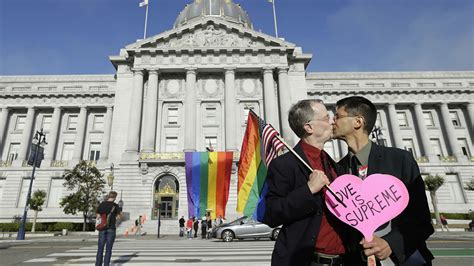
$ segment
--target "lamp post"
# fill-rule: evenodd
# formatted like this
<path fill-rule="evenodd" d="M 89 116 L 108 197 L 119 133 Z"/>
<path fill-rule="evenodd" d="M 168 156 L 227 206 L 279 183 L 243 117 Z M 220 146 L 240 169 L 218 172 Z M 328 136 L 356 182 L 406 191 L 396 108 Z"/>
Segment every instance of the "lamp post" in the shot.
<path fill-rule="evenodd" d="M 24 211 L 21 224 L 17 236 L 17 240 L 24 240 L 25 238 L 26 229 L 25 229 L 27 214 L 28 207 L 31 196 L 33 181 L 35 174 L 36 167 L 40 167 L 41 162 L 44 157 L 43 153 L 44 149 L 41 145 L 43 144 L 47 144 L 46 139 L 46 135 L 43 131 L 43 129 L 39 130 L 41 131 L 36 131 L 31 148 L 30 153 L 28 160 L 28 164 L 33 166 L 29 187 L 25 204 Z"/>
<path fill-rule="evenodd" d="M 112 188 L 110 189 L 113 190 L 114 172 L 114 165 L 115 164 L 111 163 L 109 175 L 107 177 L 107 181 L 108 185 Z"/>
<path fill-rule="evenodd" d="M 379 145 L 383 145 L 383 143 L 381 144 L 380 142 L 381 138 L 380 138 L 383 134 L 381 128 L 377 126 L 372 130 L 371 135 L 372 139 L 375 139 L 377 144 Z"/>

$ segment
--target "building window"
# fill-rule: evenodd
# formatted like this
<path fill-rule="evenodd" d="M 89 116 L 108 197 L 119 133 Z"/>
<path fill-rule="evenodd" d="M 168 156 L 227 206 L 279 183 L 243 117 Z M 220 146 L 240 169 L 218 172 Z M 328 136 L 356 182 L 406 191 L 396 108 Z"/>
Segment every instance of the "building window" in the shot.
<path fill-rule="evenodd" d="M 425 111 L 427 112 L 423 112 L 423 116 L 425 123 L 426 126 L 430 127 L 434 126 L 434 122 L 433 118 L 432 113 L 431 111 Z"/>
<path fill-rule="evenodd" d="M 69 115 L 68 118 L 67 126 L 67 130 L 75 130 L 77 129 L 78 117 L 77 115 Z"/>
<path fill-rule="evenodd" d="M 420 87 L 436 87 L 436 84 L 434 83 L 418 83 L 417 85 Z"/>
<path fill-rule="evenodd" d="M 403 143 L 404 149 L 408 151 L 416 158 L 417 156 L 415 149 L 414 143 L 412 139 L 403 139 Z"/>
<path fill-rule="evenodd" d="M 205 141 L 204 145 L 208 151 L 215 151 L 217 148 L 217 136 L 205 136 L 204 142 Z"/>
<path fill-rule="evenodd" d="M 29 188 L 30 179 L 28 178 L 23 178 L 22 181 L 21 192 L 20 190 L 17 207 L 19 208 L 23 208 L 24 207 L 26 203 L 26 199 Z"/>
<path fill-rule="evenodd" d="M 392 87 L 410 87 L 410 84 L 408 83 L 392 83 Z"/>
<path fill-rule="evenodd" d="M 460 82 L 447 82 L 442 84 L 445 86 L 448 87 L 461 87 L 462 85 L 462 83 Z"/>
<path fill-rule="evenodd" d="M 51 128 L 52 118 L 52 116 L 48 115 L 44 115 L 42 119 L 41 127 L 44 131 L 49 132 Z"/>
<path fill-rule="evenodd" d="M 453 126 L 458 127 L 460 127 L 461 126 L 458 114 L 456 111 L 451 111 L 449 112 L 451 121 L 453 125 Z"/>
<path fill-rule="evenodd" d="M 169 136 L 165 138 L 165 152 L 177 152 L 178 150 L 178 137 L 171 137 Z"/>
<path fill-rule="evenodd" d="M 366 86 L 370 88 L 379 88 L 384 87 L 384 84 L 382 83 L 367 83 Z"/>
<path fill-rule="evenodd" d="M 331 88 L 334 86 L 331 84 L 314 84 L 314 87 L 317 88 Z"/>
<path fill-rule="evenodd" d="M 466 203 L 465 195 L 462 188 L 463 184 L 462 183 L 459 179 L 459 177 L 457 173 L 447 173 L 445 176 L 445 183 L 441 186 L 437 192 L 439 196 L 440 201 L 454 203 L 462 203 L 460 204 Z"/>
<path fill-rule="evenodd" d="M 464 138 L 460 139 L 458 139 L 458 142 L 462 152 L 464 156 L 468 157 L 469 158 L 471 157 L 471 153 L 469 149 L 469 146 L 466 139 Z"/>
<path fill-rule="evenodd" d="M 68 161 L 72 159 L 74 150 L 74 143 L 64 143 L 61 155 L 61 160 L 66 161 Z"/>
<path fill-rule="evenodd" d="M 20 116 L 17 116 L 14 130 L 17 131 L 22 131 L 24 129 L 26 121 L 26 116 L 22 115 L 18 115 Z"/>
<path fill-rule="evenodd" d="M 399 126 L 402 127 L 407 127 L 408 125 L 408 121 L 407 117 L 406 112 L 397 112 L 397 117 Z"/>
<path fill-rule="evenodd" d="M 206 107 L 206 118 L 205 122 L 206 124 L 210 124 L 214 125 L 217 124 L 217 108 L 215 107 Z"/>
<path fill-rule="evenodd" d="M 98 161 L 100 158 L 100 154 L 101 144 L 100 142 L 98 143 L 90 143 L 90 147 L 89 158 L 90 161 Z"/>
<path fill-rule="evenodd" d="M 93 130 L 96 131 L 104 131 L 104 115 L 94 115 L 93 120 Z"/>
<path fill-rule="evenodd" d="M 10 143 L 9 151 L 8 152 L 7 161 L 13 161 L 17 159 L 20 146 L 20 143 Z"/>
<path fill-rule="evenodd" d="M 358 88 L 359 86 L 359 84 L 353 83 L 345 83 L 347 84 L 343 84 L 339 85 L 342 87 L 353 88 Z"/>
<path fill-rule="evenodd" d="M 172 107 L 168 108 L 168 124 L 171 125 L 177 125 L 178 123 L 178 108 L 176 107 Z"/>
<path fill-rule="evenodd" d="M 59 204 L 61 199 L 63 187 L 63 184 L 64 180 L 62 179 L 53 178 L 51 181 L 48 196 L 47 208 L 59 208 L 60 206 Z"/>
<path fill-rule="evenodd" d="M 444 155 L 443 154 L 441 147 L 441 144 L 439 139 L 430 139 L 430 144 L 433 148 L 434 154 L 439 158 L 440 158 Z"/>

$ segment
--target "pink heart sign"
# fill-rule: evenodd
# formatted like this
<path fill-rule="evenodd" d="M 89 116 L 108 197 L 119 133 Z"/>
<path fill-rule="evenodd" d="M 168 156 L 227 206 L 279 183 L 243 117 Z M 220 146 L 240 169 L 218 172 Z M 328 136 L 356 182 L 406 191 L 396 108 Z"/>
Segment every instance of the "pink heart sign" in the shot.
<path fill-rule="evenodd" d="M 409 194 L 403 182 L 394 176 L 382 174 L 372 174 L 363 180 L 353 175 L 346 174 L 338 177 L 335 181 L 331 183 L 330 187 L 342 201 L 346 207 L 336 200 L 332 194 L 326 191 L 326 204 L 329 210 L 339 219 L 345 223 L 355 228 L 362 233 L 367 241 L 372 241 L 374 231 L 380 226 L 394 218 L 402 212 L 408 204 L 409 200 Z"/>

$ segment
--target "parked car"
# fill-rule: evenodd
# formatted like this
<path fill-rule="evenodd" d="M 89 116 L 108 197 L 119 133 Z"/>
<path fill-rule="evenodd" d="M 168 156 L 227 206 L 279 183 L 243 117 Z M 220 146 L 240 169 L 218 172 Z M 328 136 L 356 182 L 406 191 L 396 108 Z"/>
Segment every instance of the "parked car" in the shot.
<path fill-rule="evenodd" d="M 280 231 L 280 227 L 272 228 L 249 217 L 245 216 L 229 223 L 223 224 L 213 228 L 212 231 L 212 237 L 214 238 L 221 239 L 225 242 L 230 242 L 235 239 L 256 238 L 254 239 L 265 238 L 269 238 L 272 240 L 276 240 Z"/>

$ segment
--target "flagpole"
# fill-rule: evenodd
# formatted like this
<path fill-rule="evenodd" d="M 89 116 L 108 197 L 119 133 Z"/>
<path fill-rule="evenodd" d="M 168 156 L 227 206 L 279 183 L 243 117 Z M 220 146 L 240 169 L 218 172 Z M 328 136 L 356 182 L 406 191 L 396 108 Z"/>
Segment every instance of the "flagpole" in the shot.
<path fill-rule="evenodd" d="M 149 4 L 147 1 L 146 8 L 145 22 L 144 29 L 144 35 L 143 39 L 146 39 L 147 26 L 148 10 Z"/>
<path fill-rule="evenodd" d="M 272 0 L 273 12 L 274 22 L 275 34 L 276 38 L 278 38 L 278 34 L 277 21 L 276 14 L 275 1 L 277 0 Z"/>
<path fill-rule="evenodd" d="M 312 172 L 314 171 L 296 152 L 287 144 L 283 138 L 278 135 L 274 136 L 285 145 L 287 149 L 291 152 Z M 326 189 L 334 196 L 336 200 L 340 203 L 346 208 L 348 207 L 343 203 L 343 202 L 329 186 L 330 185 L 325 184 Z"/>

